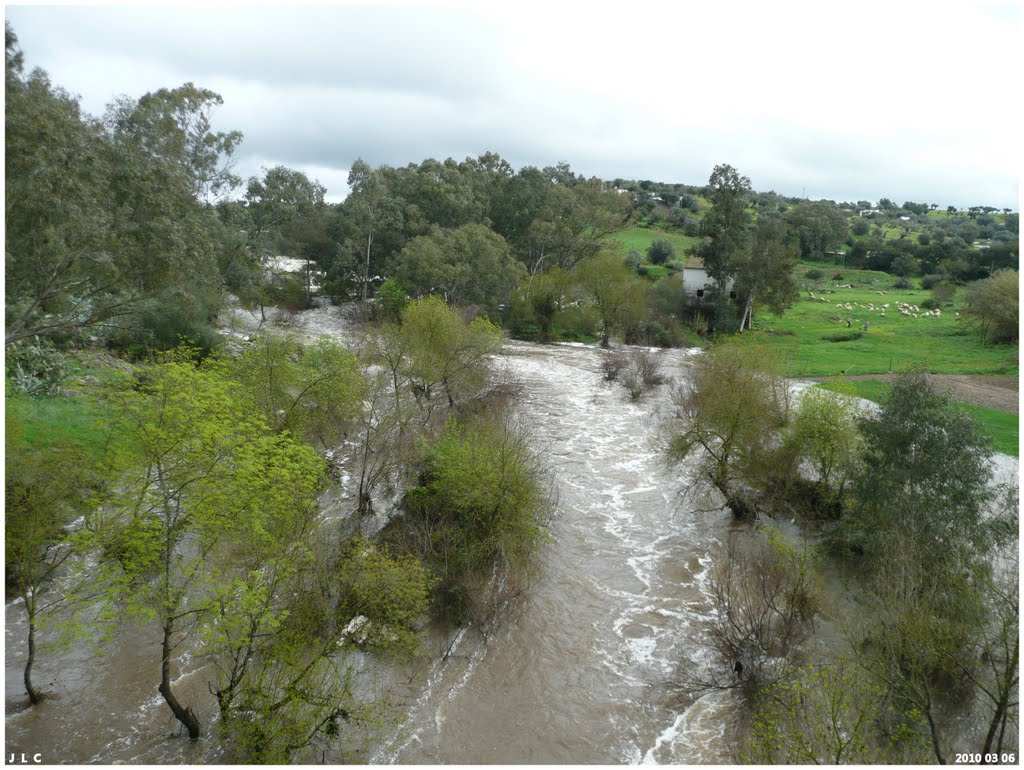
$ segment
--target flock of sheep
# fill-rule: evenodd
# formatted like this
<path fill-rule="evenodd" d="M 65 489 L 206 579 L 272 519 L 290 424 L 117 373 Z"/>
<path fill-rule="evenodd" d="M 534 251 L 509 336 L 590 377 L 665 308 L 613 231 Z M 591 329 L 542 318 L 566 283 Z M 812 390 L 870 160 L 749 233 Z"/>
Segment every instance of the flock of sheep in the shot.
<path fill-rule="evenodd" d="M 917 305 L 901 302 L 896 302 L 894 308 L 900 315 L 914 318 L 941 317 L 941 310 L 937 308 L 930 310 L 926 309 L 922 311 Z M 878 313 L 880 317 L 886 317 L 886 313 L 893 304 L 889 302 L 876 306 L 872 301 L 866 304 L 858 302 L 836 302 L 833 307 L 854 311 L 855 307 L 870 313 Z M 811 300 L 832 304 L 830 299 L 817 296 L 808 289 L 808 293 Z M 878 291 L 879 296 L 885 296 L 888 292 Z M 960 314 L 956 312 L 956 318 L 959 319 Z M 853 288 L 851 286 L 840 288 Z"/>

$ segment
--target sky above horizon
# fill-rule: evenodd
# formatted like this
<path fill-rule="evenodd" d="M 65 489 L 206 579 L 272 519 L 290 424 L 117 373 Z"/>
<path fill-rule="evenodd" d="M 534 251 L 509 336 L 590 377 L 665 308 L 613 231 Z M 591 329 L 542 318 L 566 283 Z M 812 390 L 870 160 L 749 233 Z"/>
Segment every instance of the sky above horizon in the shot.
<path fill-rule="evenodd" d="M 223 96 L 215 127 L 244 132 L 235 171 L 246 178 L 279 164 L 300 170 L 327 186 L 329 201 L 343 199 L 352 161 L 401 166 L 429 158 L 462 160 L 493 150 L 517 168 L 569 162 L 578 174 L 703 185 L 715 164 L 728 163 L 750 178 L 755 190 L 841 201 L 890 200 L 1019 208 L 1021 27 L 1018 2 L 713 2 L 586 3 L 568 2 L 449 2 L 277 4 L 6 5 L 5 10 L 30 68 L 45 68 L 53 83 L 81 96 L 84 110 L 99 116 L 116 95 L 133 96 L 192 81 Z"/>

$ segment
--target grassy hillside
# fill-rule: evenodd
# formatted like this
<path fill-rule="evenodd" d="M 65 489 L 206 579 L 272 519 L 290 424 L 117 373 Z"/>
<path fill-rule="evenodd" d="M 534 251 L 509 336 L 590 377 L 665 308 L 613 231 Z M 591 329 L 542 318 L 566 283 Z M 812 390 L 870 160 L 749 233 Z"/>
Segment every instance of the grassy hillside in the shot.
<path fill-rule="evenodd" d="M 1018 346 L 982 345 L 980 337 L 955 316 L 960 302 L 959 295 L 942 305 L 940 317 L 924 316 L 921 304 L 932 297 L 931 292 L 919 289 L 893 290 L 894 277 L 884 273 L 843 269 L 841 280 L 810 281 L 806 278 L 807 266 L 797 269 L 798 284 L 802 287 L 800 300 L 779 319 L 763 309 L 755 317 L 755 327 L 763 332 L 753 335 L 777 349 L 786 371 L 790 376 L 820 376 L 898 372 L 917 366 L 939 373 L 992 374 L 1018 374 Z M 898 303 L 918 306 L 917 317 L 899 314 Z M 849 283 L 855 288 L 841 288 Z"/>
<path fill-rule="evenodd" d="M 662 239 L 670 241 L 675 247 L 677 257 L 682 258 L 690 247 L 696 243 L 698 239 L 673 232 L 668 232 L 654 228 L 640 227 L 634 227 L 614 235 L 609 240 L 618 241 L 622 246 L 622 251 L 624 255 L 630 251 L 634 250 L 646 255 L 647 249 L 654 240 Z"/>

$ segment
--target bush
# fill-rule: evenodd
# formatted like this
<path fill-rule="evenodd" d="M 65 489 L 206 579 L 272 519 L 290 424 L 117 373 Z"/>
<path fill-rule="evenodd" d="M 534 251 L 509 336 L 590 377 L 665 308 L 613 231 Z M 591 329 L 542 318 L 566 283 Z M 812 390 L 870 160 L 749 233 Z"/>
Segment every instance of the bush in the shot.
<path fill-rule="evenodd" d="M 390 534 L 415 551 L 429 565 L 439 582 L 434 608 L 439 615 L 457 624 L 469 620 L 484 623 L 517 592 L 517 586 L 528 572 L 534 551 L 545 539 L 550 502 L 540 461 L 530 448 L 526 431 L 507 419 L 498 418 L 464 423 L 450 422 L 441 438 L 424 449 L 420 462 L 419 484 L 403 496 L 403 515 Z"/>
<path fill-rule="evenodd" d="M 635 250 L 630 250 L 624 260 L 624 263 L 628 269 L 634 272 L 637 272 L 643 260 L 643 256 L 639 251 Z"/>
<path fill-rule="evenodd" d="M 944 279 L 944 276 L 937 274 L 926 274 L 920 280 L 921 289 L 930 290 L 932 289 Z"/>
<path fill-rule="evenodd" d="M 828 335 L 821 336 L 821 340 L 832 342 L 843 342 L 852 341 L 862 338 L 862 333 L 858 331 L 856 332 L 839 332 Z"/>
<path fill-rule="evenodd" d="M 601 367 L 605 381 L 612 382 L 616 381 L 626 364 L 626 358 L 624 353 L 620 352 L 607 352 L 602 356 Z"/>
<path fill-rule="evenodd" d="M 800 644 L 811 628 L 820 606 L 820 589 L 816 575 L 817 553 L 809 548 L 802 548 L 790 541 L 776 529 L 768 527 L 754 533 L 746 539 L 739 529 L 729 540 L 725 555 L 716 561 L 710 583 L 712 599 L 717 610 L 713 618 L 709 634 L 711 647 L 730 674 L 712 674 L 712 680 L 702 684 L 711 688 L 728 687 L 738 679 L 755 690 L 768 686 L 785 678 L 798 658 Z"/>
<path fill-rule="evenodd" d="M 894 282 L 893 287 L 895 289 L 909 289 L 913 288 L 912 284 L 910 280 L 907 276 L 901 276 Z"/>
<path fill-rule="evenodd" d="M 212 328 L 198 309 L 183 302 L 175 302 L 170 298 L 150 302 L 129 318 L 124 327 L 111 337 L 110 344 L 116 349 L 120 349 L 137 358 L 145 357 L 153 351 L 173 350 L 184 343 L 199 351 L 200 358 L 204 358 L 219 346 L 221 339 L 219 334 Z"/>
<path fill-rule="evenodd" d="M 625 356 L 621 382 L 629 395 L 631 401 L 638 401 L 650 389 L 664 383 L 665 379 L 660 370 L 661 364 L 659 356 L 646 350 L 634 350 Z"/>
<path fill-rule="evenodd" d="M 811 269 L 805 272 L 806 279 L 813 281 L 820 280 L 824 274 L 821 270 L 817 269 Z"/>
<path fill-rule="evenodd" d="M 671 241 L 664 239 L 657 239 L 652 242 L 648 248 L 647 253 L 648 260 L 653 264 L 658 265 L 664 264 L 675 257 L 675 248 Z"/>
<path fill-rule="evenodd" d="M 832 275 L 832 280 L 835 281 L 840 281 L 844 280 L 844 276 L 840 273 L 837 272 Z"/>
<path fill-rule="evenodd" d="M 21 392 L 34 397 L 59 395 L 61 383 L 68 373 L 66 357 L 47 340 L 35 337 L 28 340 L 22 340 L 6 347 L 6 376 L 10 388 L 15 392 Z"/>
<path fill-rule="evenodd" d="M 382 320 L 394 322 L 398 320 L 409 299 L 408 295 L 397 279 L 391 277 L 384 281 L 376 293 L 376 308 L 378 317 Z"/>

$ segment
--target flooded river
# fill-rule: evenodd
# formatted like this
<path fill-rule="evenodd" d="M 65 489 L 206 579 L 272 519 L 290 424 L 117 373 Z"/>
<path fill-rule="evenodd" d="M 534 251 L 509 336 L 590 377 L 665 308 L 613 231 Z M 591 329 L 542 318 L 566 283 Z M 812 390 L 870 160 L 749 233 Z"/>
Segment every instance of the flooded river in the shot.
<path fill-rule="evenodd" d="M 670 394 L 664 385 L 637 404 L 628 402 L 623 389 L 601 380 L 601 350 L 581 345 L 544 346 L 511 342 L 499 360 L 523 386 L 519 407 L 552 471 L 558 502 L 538 574 L 512 614 L 486 639 L 477 634 L 459 634 L 444 661 L 437 655 L 397 695 L 409 717 L 403 726 L 370 745 L 362 762 L 414 764 L 453 763 L 729 763 L 734 761 L 735 707 L 730 693 L 718 693 L 683 706 L 671 687 L 687 671 L 704 664 L 702 645 L 710 612 L 706 583 L 713 552 L 729 531 L 732 516 L 706 501 L 685 496 L 691 468 L 664 469 L 656 436 Z M 185 763 L 222 761 L 214 729 L 190 746 L 156 690 L 159 677 L 159 634 L 136 630 L 123 634 L 100 658 L 80 643 L 70 652 L 44 654 L 37 662 L 35 680 L 54 696 L 35 709 L 25 709 L 21 680 L 25 632 L 22 607 L 7 602 L 6 753 L 41 753 L 44 763 Z M 175 685 L 182 702 L 194 703 L 207 724 L 216 711 L 202 670 L 185 655 Z M 345 326 L 321 309 L 302 320 L 310 332 L 335 334 L 353 342 Z M 664 372 L 678 379 L 691 351 L 668 351 L 662 354 Z"/>

